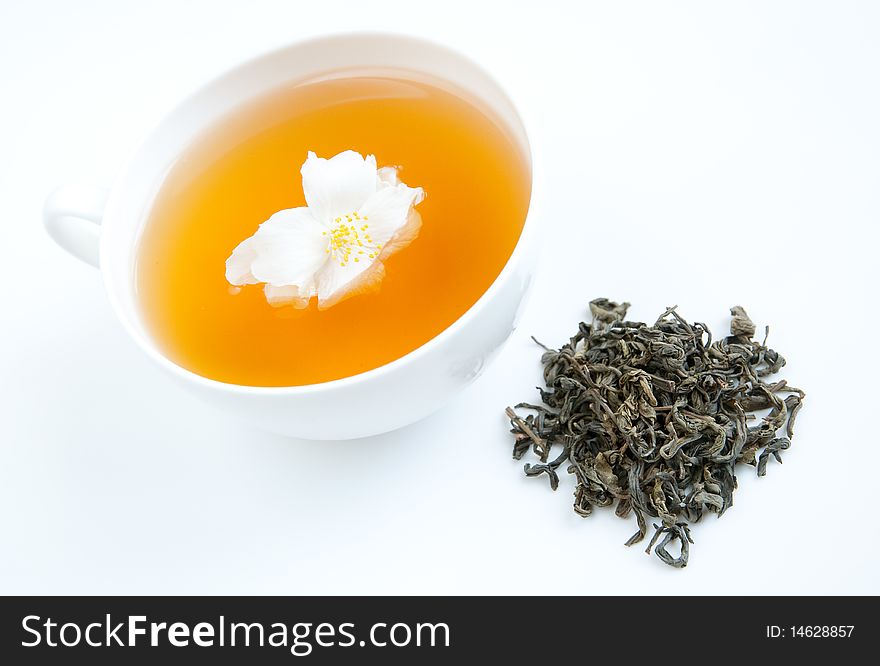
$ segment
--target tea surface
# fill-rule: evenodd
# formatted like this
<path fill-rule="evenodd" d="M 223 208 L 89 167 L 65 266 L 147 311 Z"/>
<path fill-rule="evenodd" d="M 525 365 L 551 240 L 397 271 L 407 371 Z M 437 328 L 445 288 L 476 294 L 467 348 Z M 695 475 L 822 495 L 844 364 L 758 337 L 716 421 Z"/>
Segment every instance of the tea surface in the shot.
<path fill-rule="evenodd" d="M 140 241 L 136 277 L 139 300 L 148 329 L 167 356 L 180 365 L 206 377 L 234 384 L 261 386 L 305 385 L 351 376 L 384 365 L 421 346 L 455 322 L 491 285 L 512 253 L 522 229 L 530 198 L 530 171 L 513 143 L 491 118 L 459 96 L 429 84 L 393 78 L 378 77 L 329 80 L 279 91 L 242 109 L 205 134 L 175 164 L 161 188 Z M 224 264 L 232 249 L 277 211 L 304 205 L 299 169 L 310 150 L 326 158 L 348 149 L 375 155 L 380 166 L 399 165 L 402 180 L 426 190 L 427 198 L 419 206 L 423 226 L 415 242 L 386 261 L 386 275 L 378 292 L 359 295 L 320 312 L 313 301 L 307 310 L 268 306 L 260 285 L 245 286 L 238 294 L 225 280 Z"/>

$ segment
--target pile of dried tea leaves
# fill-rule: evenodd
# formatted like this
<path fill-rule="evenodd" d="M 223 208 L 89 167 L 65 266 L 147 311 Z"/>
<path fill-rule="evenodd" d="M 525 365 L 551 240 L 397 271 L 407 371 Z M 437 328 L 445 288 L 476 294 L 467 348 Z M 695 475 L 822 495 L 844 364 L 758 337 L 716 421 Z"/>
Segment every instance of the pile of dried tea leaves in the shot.
<path fill-rule="evenodd" d="M 796 416 L 805 394 L 782 380 L 770 383 L 764 379 L 780 370 L 786 361 L 777 352 L 752 339 L 756 328 L 742 307 L 732 307 L 731 336 L 714 342 L 705 324 L 689 324 L 671 307 L 652 326 L 624 320 L 629 306 L 598 298 L 590 303 L 592 323 L 580 323 L 578 333 L 558 351 L 544 347 L 543 361 L 546 390 L 539 389 L 543 405 L 521 403 L 515 407 L 531 412 L 522 417 L 508 407 L 514 438 L 513 457 L 518 460 L 531 448 L 541 463 L 524 465 L 527 476 L 547 475 L 554 491 L 559 483 L 557 471 L 563 464 L 576 478 L 574 511 L 588 517 L 594 506 L 616 505 L 616 515 L 625 518 L 634 513 L 639 529 L 625 545 L 637 544 L 646 537 L 649 517 L 660 519 L 649 545 L 663 562 L 674 567 L 686 567 L 691 541 L 689 526 L 709 511 L 721 515 L 733 504 L 736 463 L 755 465 L 759 476 L 764 476 L 770 455 L 781 463 L 781 451 L 789 448 Z M 675 540 L 681 545 L 678 557 L 666 549 Z M 752 412 L 770 409 L 759 421 Z"/>

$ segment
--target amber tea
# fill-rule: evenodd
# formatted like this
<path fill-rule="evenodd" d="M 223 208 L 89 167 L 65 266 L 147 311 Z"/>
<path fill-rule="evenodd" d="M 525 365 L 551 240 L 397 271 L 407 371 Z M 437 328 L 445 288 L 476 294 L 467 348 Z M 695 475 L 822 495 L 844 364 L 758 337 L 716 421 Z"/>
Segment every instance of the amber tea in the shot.
<path fill-rule="evenodd" d="M 333 79 L 280 90 L 247 105 L 203 135 L 173 166 L 159 192 L 140 242 L 136 275 L 137 289 L 147 327 L 165 354 L 178 365 L 209 378 L 240 385 L 297 386 L 344 378 L 382 366 L 414 350 L 446 329 L 477 301 L 500 273 L 519 239 L 530 200 L 530 167 L 517 145 L 491 116 L 457 91 L 436 83 L 385 76 Z M 350 188 L 367 187 L 383 205 L 361 204 L 336 190 L 330 171 L 350 180 Z M 395 214 L 406 232 L 381 234 Z M 408 191 L 402 208 L 382 194 Z"/>

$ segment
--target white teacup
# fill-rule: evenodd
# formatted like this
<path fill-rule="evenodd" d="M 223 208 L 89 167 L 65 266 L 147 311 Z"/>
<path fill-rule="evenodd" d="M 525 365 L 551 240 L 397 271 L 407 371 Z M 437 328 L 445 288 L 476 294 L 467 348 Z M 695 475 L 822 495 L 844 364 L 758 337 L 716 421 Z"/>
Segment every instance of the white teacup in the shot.
<path fill-rule="evenodd" d="M 517 143 L 534 174 L 532 149 L 518 111 L 498 84 L 472 61 L 444 47 L 418 39 L 384 34 L 350 34 L 303 41 L 247 62 L 198 90 L 165 118 L 146 141 L 109 192 L 97 188 L 63 187 L 48 197 L 44 216 L 46 227 L 56 242 L 80 259 L 100 267 L 108 296 L 120 321 L 137 344 L 170 375 L 200 397 L 267 430 L 312 439 L 352 439 L 386 432 L 419 420 L 441 407 L 450 397 L 475 379 L 514 329 L 536 263 L 537 233 L 533 204 L 517 247 L 499 276 L 479 300 L 454 324 L 419 348 L 386 365 L 355 376 L 319 384 L 294 387 L 252 387 L 222 383 L 198 375 L 172 362 L 160 352 L 144 325 L 135 292 L 134 269 L 138 241 L 156 193 L 169 167 L 199 134 L 244 102 L 281 86 L 347 74 L 402 67 L 416 74 L 448 81 L 484 105 Z M 539 195 L 533 181 L 532 202 Z"/>

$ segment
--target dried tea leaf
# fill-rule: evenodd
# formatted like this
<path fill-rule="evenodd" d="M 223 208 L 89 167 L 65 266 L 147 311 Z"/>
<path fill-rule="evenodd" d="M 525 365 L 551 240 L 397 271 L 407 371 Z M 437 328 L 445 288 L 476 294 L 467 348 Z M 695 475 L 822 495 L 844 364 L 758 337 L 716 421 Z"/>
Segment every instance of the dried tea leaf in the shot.
<path fill-rule="evenodd" d="M 646 537 L 648 516 L 660 519 L 647 550 L 669 565 L 680 569 L 687 565 L 691 540 L 689 525 L 708 513 L 723 514 L 733 503 L 736 463 L 755 465 L 759 476 L 765 476 L 770 456 L 782 463 L 781 452 L 791 447 L 795 418 L 803 404 L 804 393 L 782 381 L 767 383 L 763 379 L 783 368 L 786 359 L 754 338 L 756 327 L 742 306 L 733 306 L 730 336 L 714 341 L 705 324 L 687 322 L 671 306 L 652 325 L 624 320 L 630 304 L 597 299 L 590 303 L 591 323 L 582 322 L 569 342 L 557 351 L 542 344 L 545 388 L 539 390 L 543 405 L 520 403 L 517 408 L 532 412 L 522 418 L 511 407 L 506 410 L 514 437 L 513 457 L 520 460 L 531 448 L 541 463 L 524 465 L 526 476 L 548 475 L 552 490 L 559 486 L 557 469 L 567 461 L 567 472 L 575 476 L 574 511 L 585 518 L 595 507 L 616 504 L 616 515 L 625 518 L 634 513 L 639 529 L 625 544 L 636 544 Z M 757 422 L 751 413 L 769 408 L 769 413 Z M 681 549 L 677 558 L 667 550 L 676 541 Z M 561 445 L 562 451 L 548 464 L 552 449 Z"/>

